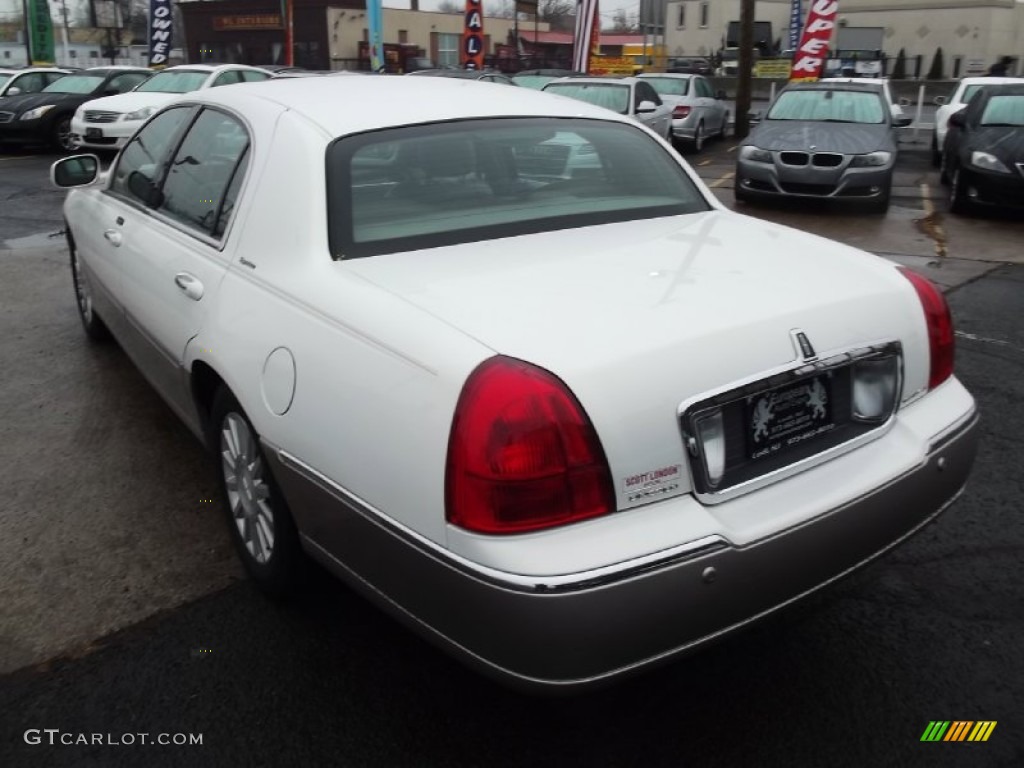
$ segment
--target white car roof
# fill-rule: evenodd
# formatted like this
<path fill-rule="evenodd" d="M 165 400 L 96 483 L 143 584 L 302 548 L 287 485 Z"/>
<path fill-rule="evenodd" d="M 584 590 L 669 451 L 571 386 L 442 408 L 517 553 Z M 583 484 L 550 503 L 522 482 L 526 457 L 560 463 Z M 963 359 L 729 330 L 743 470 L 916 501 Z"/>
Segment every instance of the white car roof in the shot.
<path fill-rule="evenodd" d="M 1017 83 L 1024 82 L 1024 78 L 1014 77 L 976 76 L 978 77 L 968 77 L 962 78 L 959 82 L 960 85 L 986 84 L 994 84 Z"/>
<path fill-rule="evenodd" d="M 29 67 L 25 68 L 0 68 L 0 74 L 20 74 L 36 72 L 55 72 L 67 74 L 72 73 L 72 70 L 56 67 Z"/>
<path fill-rule="evenodd" d="M 702 76 L 695 73 L 680 73 L 658 72 L 647 72 L 636 75 L 636 78 L 640 79 L 649 78 L 662 78 L 685 79 L 689 79 Z"/>
<path fill-rule="evenodd" d="M 568 77 L 558 78 L 550 82 L 545 84 L 545 87 L 553 83 L 600 84 L 624 84 L 628 85 L 636 83 L 639 78 L 633 77 L 622 77 L 618 78 L 612 77 L 577 77 Z"/>
<path fill-rule="evenodd" d="M 319 126 L 331 137 L 369 130 L 421 123 L 485 117 L 532 117 L 536 116 L 579 117 L 622 122 L 633 125 L 633 121 L 589 104 L 526 88 L 512 89 L 506 85 L 466 79 L 444 78 L 414 78 L 399 76 L 368 76 L 364 77 L 320 77 L 274 80 L 208 89 L 185 95 L 179 100 L 185 102 L 219 104 L 249 115 L 256 112 L 259 102 L 271 102 L 302 116 Z"/>

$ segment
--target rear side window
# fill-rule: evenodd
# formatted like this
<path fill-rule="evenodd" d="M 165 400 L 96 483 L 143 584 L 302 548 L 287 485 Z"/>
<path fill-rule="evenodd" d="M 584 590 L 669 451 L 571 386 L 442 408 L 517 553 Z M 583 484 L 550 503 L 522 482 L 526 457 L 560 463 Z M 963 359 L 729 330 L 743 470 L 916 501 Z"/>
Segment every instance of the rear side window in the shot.
<path fill-rule="evenodd" d="M 620 123 L 576 119 L 534 118 L 526 119 L 486 119 L 391 129 L 340 139 L 330 146 L 327 158 L 330 241 L 334 258 L 349 258 L 443 246 L 605 223 L 668 216 L 708 210 L 708 203 L 663 146 L 637 127 Z"/>

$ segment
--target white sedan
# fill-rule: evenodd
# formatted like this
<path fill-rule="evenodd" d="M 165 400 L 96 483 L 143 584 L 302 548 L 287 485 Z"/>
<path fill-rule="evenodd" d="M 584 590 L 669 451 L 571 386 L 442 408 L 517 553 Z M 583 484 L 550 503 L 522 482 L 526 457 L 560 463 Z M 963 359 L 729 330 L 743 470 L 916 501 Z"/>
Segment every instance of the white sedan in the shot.
<path fill-rule="evenodd" d="M 574 99 L 605 108 L 635 120 L 667 140 L 671 140 L 673 106 L 664 101 L 650 83 L 635 77 L 614 78 L 598 77 L 565 77 L 546 83 L 541 90 L 545 92 Z"/>
<path fill-rule="evenodd" d="M 57 185 L 72 188 L 64 208 L 78 310 L 89 338 L 113 336 L 216 459 L 229 528 L 248 574 L 269 592 L 291 589 L 305 557 L 313 558 L 428 638 L 484 672 L 523 687 L 561 690 L 594 685 L 696 649 L 842 577 L 921 529 L 958 497 L 973 462 L 976 437 L 975 401 L 953 374 L 953 328 L 943 294 L 927 281 L 874 255 L 726 210 L 671 148 L 622 115 L 526 89 L 446 79 L 348 77 L 270 82 L 198 92 L 163 108 L 143 126 L 104 175 L 94 155 L 64 158 L 51 169 Z"/>
<path fill-rule="evenodd" d="M 952 95 L 946 101 L 943 96 L 936 99 L 939 106 L 935 114 L 935 124 L 932 142 L 932 162 L 935 167 L 939 167 L 949 123 L 949 119 L 951 115 L 965 108 L 967 104 L 976 93 L 985 86 L 1019 83 L 1024 83 L 1024 78 L 981 76 L 977 77 L 968 77 L 961 79 Z"/>
<path fill-rule="evenodd" d="M 143 122 L 160 107 L 183 94 L 202 89 L 245 82 L 254 82 L 269 79 L 272 74 L 259 68 L 242 65 L 219 65 L 193 64 L 170 67 L 154 75 L 132 91 L 85 102 L 75 112 L 71 122 L 71 139 L 77 148 L 115 150 L 123 147 Z"/>

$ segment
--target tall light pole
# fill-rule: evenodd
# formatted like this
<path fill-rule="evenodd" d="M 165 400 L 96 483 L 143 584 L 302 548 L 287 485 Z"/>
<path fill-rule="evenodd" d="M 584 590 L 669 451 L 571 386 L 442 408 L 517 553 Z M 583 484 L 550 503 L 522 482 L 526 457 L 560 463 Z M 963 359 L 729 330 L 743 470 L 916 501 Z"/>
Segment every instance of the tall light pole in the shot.
<path fill-rule="evenodd" d="M 736 116 L 734 132 L 737 139 L 745 139 L 749 132 L 749 117 L 751 102 L 751 83 L 753 60 L 752 53 L 754 38 L 755 0 L 741 0 L 740 13 L 740 27 L 738 61 L 738 76 L 736 98 Z"/>

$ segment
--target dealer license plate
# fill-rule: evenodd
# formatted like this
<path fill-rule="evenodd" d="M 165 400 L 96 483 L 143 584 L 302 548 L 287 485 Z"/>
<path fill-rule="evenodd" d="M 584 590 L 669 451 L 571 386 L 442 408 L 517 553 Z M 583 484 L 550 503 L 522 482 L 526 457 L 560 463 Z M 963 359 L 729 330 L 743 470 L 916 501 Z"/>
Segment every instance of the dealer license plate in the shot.
<path fill-rule="evenodd" d="M 834 429 L 831 374 L 827 373 L 802 380 L 796 383 L 758 394 L 748 400 L 746 406 L 748 458 L 754 460 L 773 456 L 830 432 Z"/>

